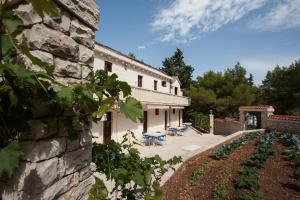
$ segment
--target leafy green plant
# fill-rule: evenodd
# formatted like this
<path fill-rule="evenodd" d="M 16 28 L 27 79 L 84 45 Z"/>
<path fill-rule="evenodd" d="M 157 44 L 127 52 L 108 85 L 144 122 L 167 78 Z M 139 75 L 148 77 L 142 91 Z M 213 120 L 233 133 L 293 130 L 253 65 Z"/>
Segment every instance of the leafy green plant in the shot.
<path fill-rule="evenodd" d="M 238 200 L 261 200 L 263 199 L 259 196 L 260 195 L 254 192 L 244 192 L 240 194 L 238 198 Z"/>
<path fill-rule="evenodd" d="M 259 181 L 258 173 L 256 168 L 252 167 L 244 167 L 239 173 L 239 180 L 238 178 L 235 184 L 237 188 L 244 189 L 250 189 L 254 191 L 259 189 L 260 188 Z"/>
<path fill-rule="evenodd" d="M 207 162 L 205 163 L 198 168 L 197 170 L 192 173 L 191 180 L 191 184 L 192 186 L 196 186 L 199 180 L 206 172 L 209 168 L 209 162 Z"/>
<path fill-rule="evenodd" d="M 4 173 L 11 175 L 18 164 L 20 153 L 12 153 L 11 148 L 14 145 L 14 150 L 19 151 L 17 137 L 21 134 L 29 134 L 31 129 L 30 120 L 33 120 L 33 113 L 36 105 L 44 105 L 48 107 L 52 110 L 51 116 L 54 118 L 60 118 L 72 139 L 78 137 L 78 132 L 74 132 L 72 126 L 73 122 L 77 121 L 85 125 L 90 125 L 91 119 L 96 122 L 115 105 L 117 110 L 135 122 L 139 122 L 142 117 L 142 105 L 137 100 L 130 96 L 131 92 L 130 86 L 125 82 L 119 81 L 116 74 L 108 76 L 107 72 L 99 70 L 89 74 L 89 81 L 81 84 L 76 84 L 64 85 L 56 81 L 51 68 L 45 63 L 31 54 L 25 37 L 20 34 L 24 27 L 21 20 L 8 5 L 6 1 L 1 1 L 0 6 L 0 102 L 0 160 L 4 160 L 6 165 L 0 168 L 0 176 Z M 54 1 L 50 0 L 43 1 L 35 0 L 27 0 L 42 17 L 46 14 L 50 16 L 57 16 L 59 12 Z M 37 69 L 33 70 L 31 67 L 24 64 L 24 60 L 29 60 Z M 62 117 L 65 113 L 72 113 L 72 117 Z"/>
<path fill-rule="evenodd" d="M 93 161 L 97 166 L 97 171 L 106 175 L 107 179 L 115 181 L 115 186 L 112 191 L 113 194 L 115 192 L 120 193 L 120 198 L 131 199 L 136 199 L 140 198 L 149 199 L 162 199 L 162 193 L 159 182 L 160 182 L 162 176 L 170 169 L 174 170 L 173 166 L 181 162 L 181 157 L 174 157 L 168 160 L 163 160 L 157 155 L 153 157 L 146 158 L 140 157 L 139 151 L 132 146 L 138 143 L 135 139 L 134 135 L 135 134 L 129 131 L 124 137 L 123 143 L 118 143 L 111 141 L 106 144 L 95 144 L 93 148 Z"/>
<path fill-rule="evenodd" d="M 101 180 L 97 178 L 96 177 L 96 182 L 91 189 L 89 193 L 89 197 L 88 200 L 106 200 L 108 195 L 108 192 L 102 180 Z"/>
<path fill-rule="evenodd" d="M 223 145 L 214 152 L 212 157 L 217 160 L 219 160 L 223 158 L 228 156 L 229 155 L 236 149 L 242 145 L 246 144 L 250 141 L 256 138 L 259 134 L 258 132 L 252 132 L 254 133 L 249 133 L 240 138 L 228 143 Z"/>
<path fill-rule="evenodd" d="M 204 130 L 208 132 L 209 132 L 210 126 L 209 120 L 208 116 L 202 113 L 196 112 L 189 112 L 188 115 L 189 120 L 193 122 L 193 125 L 194 127 L 199 129 L 200 130 Z"/>
<path fill-rule="evenodd" d="M 224 180 L 219 181 L 221 182 L 216 186 L 217 187 L 213 189 L 213 197 L 217 199 L 221 199 L 221 198 L 225 197 L 226 193 L 226 190 Z"/>

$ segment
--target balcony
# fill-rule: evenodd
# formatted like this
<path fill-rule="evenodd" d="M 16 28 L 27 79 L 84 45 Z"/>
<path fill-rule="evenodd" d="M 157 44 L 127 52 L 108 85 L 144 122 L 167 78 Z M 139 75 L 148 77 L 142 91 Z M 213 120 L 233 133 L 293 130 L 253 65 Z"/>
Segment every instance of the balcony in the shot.
<path fill-rule="evenodd" d="M 161 92 L 151 90 L 140 88 L 135 87 L 131 87 L 132 89 L 132 96 L 144 104 L 166 105 L 171 106 L 189 106 L 190 104 L 190 100 L 188 97 L 180 96 L 175 95 Z"/>

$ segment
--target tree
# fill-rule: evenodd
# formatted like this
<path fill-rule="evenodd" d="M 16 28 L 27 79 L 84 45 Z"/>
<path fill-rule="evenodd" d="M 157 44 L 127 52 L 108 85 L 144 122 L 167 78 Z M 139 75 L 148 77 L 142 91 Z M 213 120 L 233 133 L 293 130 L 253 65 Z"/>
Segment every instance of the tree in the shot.
<path fill-rule="evenodd" d="M 182 89 L 188 89 L 192 81 L 192 74 L 194 70 L 194 69 L 191 65 L 187 65 L 184 61 L 184 58 L 183 53 L 178 47 L 175 52 L 170 58 L 166 58 L 163 62 L 163 67 L 159 69 L 161 70 L 170 76 L 177 76 L 179 79 L 180 80 Z"/>
<path fill-rule="evenodd" d="M 254 85 L 253 76 L 253 74 L 251 72 L 248 79 L 248 83 L 251 85 Z"/>
<path fill-rule="evenodd" d="M 299 82 L 300 72 L 300 60 L 292 64 L 288 67 L 282 67 L 276 66 L 272 71 L 268 71 L 266 77 L 263 81 L 261 88 L 261 92 L 260 96 L 265 104 L 273 105 L 278 113 L 283 114 L 291 114 L 300 115 L 300 86 Z"/>
<path fill-rule="evenodd" d="M 189 109 L 194 112 L 200 112 L 208 114 L 210 109 L 214 110 L 218 116 L 236 116 L 238 113 L 238 107 L 242 105 L 250 105 L 254 103 L 256 99 L 257 89 L 249 80 L 246 76 L 246 69 L 240 65 L 239 61 L 233 68 L 226 69 L 224 73 L 219 72 L 209 71 L 198 77 L 193 85 L 186 93 L 191 99 L 192 104 Z"/>
<path fill-rule="evenodd" d="M 130 52 L 128 53 L 128 57 L 133 58 L 131 59 L 136 59 L 136 57 L 134 53 Z"/>

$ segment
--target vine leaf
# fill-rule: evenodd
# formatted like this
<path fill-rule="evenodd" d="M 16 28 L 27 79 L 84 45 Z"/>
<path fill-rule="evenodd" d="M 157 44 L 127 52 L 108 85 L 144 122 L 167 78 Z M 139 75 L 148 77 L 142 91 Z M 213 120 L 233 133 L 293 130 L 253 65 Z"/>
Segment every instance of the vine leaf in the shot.
<path fill-rule="evenodd" d="M 5 55 L 12 49 L 13 45 L 10 40 L 8 35 L 2 35 L 0 36 L 1 42 L 2 54 Z"/>
<path fill-rule="evenodd" d="M 93 113 L 93 117 L 101 117 L 107 112 L 111 109 L 115 102 L 115 98 L 113 97 L 109 97 L 100 102 L 100 104 L 97 112 Z"/>
<path fill-rule="evenodd" d="M 11 141 L 7 146 L 0 150 L 0 177 L 4 174 L 8 174 L 6 175 L 11 176 L 19 164 L 19 160 L 21 153 L 21 149 L 18 142 L 16 141 Z"/>
<path fill-rule="evenodd" d="M 53 0 L 42 0 L 44 1 L 38 0 L 26 0 L 30 3 L 31 3 L 35 11 L 42 17 L 44 17 L 44 14 L 47 14 L 52 17 L 55 17 L 59 16 L 59 11 L 56 5 Z"/>
<path fill-rule="evenodd" d="M 133 97 L 129 97 L 127 98 L 126 98 L 125 102 L 121 102 L 120 105 L 120 110 L 125 116 L 133 121 L 138 123 L 143 116 L 142 110 L 142 106 L 141 103 L 134 98 Z"/>
<path fill-rule="evenodd" d="M 61 90 L 57 92 L 57 96 L 60 103 L 65 106 L 69 108 L 72 107 L 73 100 L 74 98 L 73 93 L 74 95 L 73 90 L 73 88 L 71 87 L 63 87 L 60 89 Z"/>
<path fill-rule="evenodd" d="M 19 27 L 23 25 L 22 21 L 18 18 L 16 17 L 14 18 L 7 18 L 2 20 L 2 22 L 5 27 L 10 34 L 15 32 Z"/>

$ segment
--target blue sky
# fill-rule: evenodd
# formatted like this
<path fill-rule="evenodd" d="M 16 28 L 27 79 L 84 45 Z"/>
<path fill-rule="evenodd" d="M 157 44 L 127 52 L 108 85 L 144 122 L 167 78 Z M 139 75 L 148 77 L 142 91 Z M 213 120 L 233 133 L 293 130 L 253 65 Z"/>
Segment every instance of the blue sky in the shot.
<path fill-rule="evenodd" d="M 255 82 L 259 84 L 264 79 L 266 72 L 278 65 L 288 65 L 295 60 L 300 58 L 300 0 L 201 0 L 96 0 L 101 10 L 99 29 L 96 34 L 96 41 L 107 45 L 126 54 L 132 52 L 141 60 L 156 67 L 161 67 L 164 58 L 171 56 L 177 47 L 183 50 L 186 63 L 195 67 L 194 78 L 209 70 L 220 71 L 234 66 L 237 60 L 247 69 L 248 73 L 253 73 Z"/>

